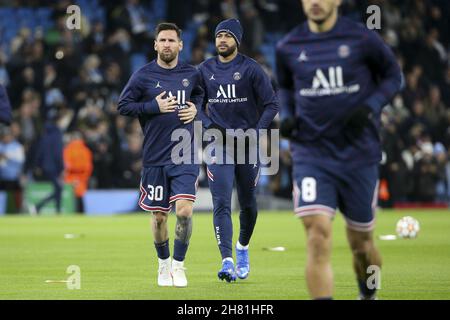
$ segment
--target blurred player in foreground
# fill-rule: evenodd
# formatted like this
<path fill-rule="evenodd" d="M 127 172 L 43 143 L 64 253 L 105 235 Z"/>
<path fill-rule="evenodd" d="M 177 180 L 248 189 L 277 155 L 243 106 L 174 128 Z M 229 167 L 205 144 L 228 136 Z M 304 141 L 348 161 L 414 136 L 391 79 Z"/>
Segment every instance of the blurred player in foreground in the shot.
<path fill-rule="evenodd" d="M 208 105 L 208 115 L 201 110 L 200 115 L 204 127 L 218 129 L 222 134 L 222 142 L 227 144 L 223 153 L 215 155 L 217 162 L 208 164 L 207 169 L 208 181 L 212 195 L 214 210 L 213 220 L 215 233 L 222 258 L 222 266 L 218 274 L 219 279 L 230 282 L 236 280 L 236 275 L 242 279 L 247 278 L 250 270 L 248 247 L 257 219 L 257 209 L 255 192 L 260 170 L 259 166 L 257 140 L 258 130 L 268 128 L 278 111 L 278 102 L 269 78 L 258 63 L 254 60 L 238 52 L 238 48 L 241 42 L 243 32 L 239 21 L 235 19 L 227 19 L 218 24 L 215 31 L 215 43 L 218 56 L 208 59 L 199 66 L 206 94 L 206 101 Z M 240 232 L 236 247 L 236 268 L 235 270 L 232 252 L 232 238 L 233 234 L 231 214 L 231 199 L 234 181 L 236 182 L 237 192 L 240 208 Z M 232 144 L 229 144 L 229 129 L 241 129 L 247 132 L 251 132 L 247 137 L 237 134 L 231 138 Z M 213 142 L 217 144 L 220 139 Z"/>
<path fill-rule="evenodd" d="M 200 83 L 200 73 L 193 67 L 178 60 L 179 53 L 182 49 L 181 30 L 173 23 L 160 23 L 156 29 L 154 49 L 159 53 L 157 59 L 142 67 L 131 76 L 119 99 L 118 109 L 121 115 L 138 117 L 144 134 L 143 151 L 143 169 L 140 188 L 141 192 L 139 204 L 142 209 L 153 213 L 152 228 L 159 262 L 158 277 L 158 285 L 182 287 L 187 286 L 184 261 L 192 231 L 192 220 L 193 206 L 196 196 L 196 190 L 199 167 L 195 164 L 187 164 L 175 165 L 172 158 L 172 150 L 177 143 L 171 140 L 172 131 L 183 128 L 190 136 L 191 150 L 193 154 L 193 121 L 197 112 L 196 104 L 200 106 L 204 95 Z M 169 213 L 174 202 L 177 220 L 175 230 L 173 262 L 170 257 L 167 221 Z"/>
<path fill-rule="evenodd" d="M 281 119 L 281 134 L 290 139 L 293 162 L 294 198 L 295 213 L 302 218 L 307 234 L 307 255 L 306 278 L 311 297 L 315 299 L 331 299 L 333 291 L 333 275 L 330 262 L 332 242 L 332 221 L 338 207 L 347 222 L 347 236 L 353 255 L 353 262 L 361 299 L 376 299 L 376 285 L 368 284 L 369 266 L 381 267 L 381 257 L 374 244 L 373 235 L 378 184 L 378 165 L 381 159 L 379 134 L 381 110 L 402 87 L 401 71 L 392 52 L 377 34 L 362 25 L 337 15 L 341 0 L 302 0 L 303 8 L 308 20 L 290 32 L 277 44 L 277 75 L 280 87 Z"/>

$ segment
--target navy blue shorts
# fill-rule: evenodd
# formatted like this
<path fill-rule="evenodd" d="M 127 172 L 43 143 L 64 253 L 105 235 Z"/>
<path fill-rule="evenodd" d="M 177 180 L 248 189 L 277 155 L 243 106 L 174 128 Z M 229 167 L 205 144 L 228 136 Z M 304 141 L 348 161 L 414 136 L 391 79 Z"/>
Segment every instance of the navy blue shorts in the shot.
<path fill-rule="evenodd" d="M 358 231 L 366 232 L 374 229 L 375 221 L 375 211 L 377 203 L 378 191 L 378 165 L 372 165 L 344 170 L 338 170 L 311 164 L 296 164 L 293 169 L 294 181 L 293 191 L 294 209 L 297 216 L 301 217 L 319 214 L 325 214 L 334 218 L 337 207 L 342 213 L 347 223 L 348 228 Z"/>
<path fill-rule="evenodd" d="M 140 187 L 141 195 L 139 201 L 139 206 L 146 211 L 153 211 L 170 212 L 172 203 L 178 200 L 189 200 L 194 202 L 196 198 L 196 194 L 198 183 L 199 165 L 182 165 L 172 165 L 149 167 L 143 169 L 142 174 Z"/>

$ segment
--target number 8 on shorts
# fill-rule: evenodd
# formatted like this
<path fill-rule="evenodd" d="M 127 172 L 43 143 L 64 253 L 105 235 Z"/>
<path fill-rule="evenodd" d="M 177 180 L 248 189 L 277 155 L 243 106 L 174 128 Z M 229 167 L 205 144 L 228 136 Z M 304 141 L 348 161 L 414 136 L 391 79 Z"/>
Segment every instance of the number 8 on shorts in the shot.
<path fill-rule="evenodd" d="M 301 184 L 301 196 L 303 201 L 306 202 L 313 202 L 316 200 L 317 196 L 317 186 L 316 179 L 311 177 L 306 177 L 302 179 Z"/>

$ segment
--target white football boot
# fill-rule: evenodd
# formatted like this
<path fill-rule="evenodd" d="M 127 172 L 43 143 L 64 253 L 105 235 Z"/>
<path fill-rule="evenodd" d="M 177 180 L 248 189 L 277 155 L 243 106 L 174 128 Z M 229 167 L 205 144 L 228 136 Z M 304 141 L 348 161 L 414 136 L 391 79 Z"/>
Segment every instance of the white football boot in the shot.
<path fill-rule="evenodd" d="M 158 274 L 158 286 L 173 286 L 173 282 L 171 266 L 171 259 L 170 257 L 166 259 L 162 259 L 158 258 L 159 263 Z"/>
<path fill-rule="evenodd" d="M 172 262 L 172 267 L 173 285 L 176 287 L 187 287 L 187 280 L 185 272 L 186 268 L 184 266 L 184 261 L 181 262 L 174 260 Z"/>

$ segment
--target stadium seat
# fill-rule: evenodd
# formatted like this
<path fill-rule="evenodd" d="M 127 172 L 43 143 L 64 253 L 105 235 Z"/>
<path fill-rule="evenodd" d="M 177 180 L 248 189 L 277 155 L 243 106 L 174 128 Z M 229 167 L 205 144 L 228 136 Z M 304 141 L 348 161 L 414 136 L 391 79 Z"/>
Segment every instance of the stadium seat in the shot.
<path fill-rule="evenodd" d="M 195 38 L 195 31 L 189 29 L 185 29 L 183 33 L 183 47 L 184 47 L 180 54 L 181 59 L 185 61 L 189 60 L 191 56 L 192 45 Z"/>
<path fill-rule="evenodd" d="M 165 19 L 167 15 L 167 11 L 166 2 L 165 0 L 154 0 L 152 6 L 152 12 L 153 10 L 155 20 L 161 20 Z"/>
<path fill-rule="evenodd" d="M 145 55 L 143 54 L 134 54 L 132 55 L 131 56 L 130 61 L 132 72 L 134 72 L 147 63 L 147 60 Z"/>
<path fill-rule="evenodd" d="M 275 49 L 274 45 L 268 44 L 263 44 L 260 48 L 261 52 L 264 56 L 271 68 L 274 69 L 275 67 Z"/>

